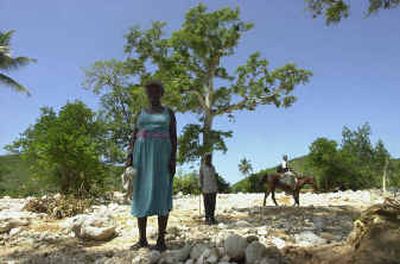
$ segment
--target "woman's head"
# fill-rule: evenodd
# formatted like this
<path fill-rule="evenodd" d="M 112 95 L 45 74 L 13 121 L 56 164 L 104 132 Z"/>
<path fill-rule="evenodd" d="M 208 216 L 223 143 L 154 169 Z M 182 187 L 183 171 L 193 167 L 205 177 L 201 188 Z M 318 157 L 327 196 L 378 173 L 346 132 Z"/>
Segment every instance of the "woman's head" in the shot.
<path fill-rule="evenodd" d="M 210 165 L 211 165 L 211 162 L 212 158 L 211 153 L 206 153 L 205 155 L 205 159 L 204 160 L 205 164 Z"/>
<path fill-rule="evenodd" d="M 160 81 L 156 80 L 150 80 L 152 81 L 148 81 L 145 85 L 145 91 L 150 103 L 158 103 L 163 95 L 164 93 L 164 89 L 163 85 Z"/>

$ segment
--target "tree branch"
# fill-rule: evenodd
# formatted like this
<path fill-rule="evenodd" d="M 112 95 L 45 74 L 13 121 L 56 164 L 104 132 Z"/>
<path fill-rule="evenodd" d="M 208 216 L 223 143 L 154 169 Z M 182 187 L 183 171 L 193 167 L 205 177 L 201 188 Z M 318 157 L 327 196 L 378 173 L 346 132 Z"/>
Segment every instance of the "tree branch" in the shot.
<path fill-rule="evenodd" d="M 227 113 L 231 113 L 232 111 L 244 109 L 250 101 L 253 100 L 253 104 L 256 105 L 260 103 L 264 103 L 269 101 L 273 99 L 274 97 L 278 96 L 282 89 L 278 88 L 274 89 L 269 95 L 263 96 L 259 98 L 251 98 L 247 96 L 243 96 L 244 99 L 239 102 L 235 104 L 231 104 L 225 107 L 219 109 L 215 111 L 215 116 L 220 115 Z"/>

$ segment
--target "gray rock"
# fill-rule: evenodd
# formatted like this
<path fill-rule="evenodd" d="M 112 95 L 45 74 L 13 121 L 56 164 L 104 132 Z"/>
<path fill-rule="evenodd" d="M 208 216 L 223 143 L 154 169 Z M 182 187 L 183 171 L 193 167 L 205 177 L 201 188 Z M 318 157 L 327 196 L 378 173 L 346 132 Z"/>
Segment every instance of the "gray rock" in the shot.
<path fill-rule="evenodd" d="M 196 261 L 195 263 L 198 264 L 202 264 L 206 263 L 205 259 L 203 255 L 201 255 Z"/>
<path fill-rule="evenodd" d="M 286 241 L 278 237 L 272 237 L 271 239 L 271 243 L 279 249 L 281 249 L 286 246 Z"/>
<path fill-rule="evenodd" d="M 259 263 L 268 264 L 278 264 L 282 262 L 282 256 L 278 248 L 274 246 L 269 246 L 271 247 L 267 247 L 266 250 L 265 257 L 260 260 Z"/>
<path fill-rule="evenodd" d="M 174 264 L 179 262 L 176 255 L 171 252 L 165 252 L 165 253 L 161 255 L 161 256 L 157 262 L 159 264 Z"/>
<path fill-rule="evenodd" d="M 229 262 L 230 258 L 228 255 L 224 255 L 220 260 L 220 262 Z"/>
<path fill-rule="evenodd" d="M 226 235 L 225 233 L 220 232 L 214 237 L 213 241 L 217 247 L 223 247 L 224 245 L 224 243 Z"/>
<path fill-rule="evenodd" d="M 15 234 L 21 233 L 22 229 L 21 227 L 14 227 L 16 228 L 12 228 L 9 232 L 9 235 L 12 236 L 17 235 Z"/>
<path fill-rule="evenodd" d="M 218 226 L 218 228 L 222 229 L 226 229 L 226 225 L 224 223 L 220 223 L 216 226 Z"/>
<path fill-rule="evenodd" d="M 113 238 L 117 235 L 116 228 L 114 224 L 110 222 L 108 218 L 101 217 L 94 215 L 78 215 L 68 220 L 64 225 L 67 230 L 72 230 L 76 237 L 86 240 L 107 241 Z"/>
<path fill-rule="evenodd" d="M 218 252 L 218 254 L 220 257 L 226 255 L 226 252 L 224 247 L 222 246 L 221 246 L 217 248 Z"/>
<path fill-rule="evenodd" d="M 241 220 L 237 222 L 236 221 L 235 226 L 240 227 L 251 227 L 252 225 L 246 221 L 245 220 Z"/>
<path fill-rule="evenodd" d="M 248 243 L 252 243 L 254 241 L 259 241 L 259 240 L 258 236 L 254 235 L 250 235 L 246 237 L 246 239 Z"/>
<path fill-rule="evenodd" d="M 212 264 L 216 264 L 218 262 L 219 256 L 219 252 L 217 248 L 213 248 L 210 250 L 209 257 L 208 255 L 206 262 Z"/>
<path fill-rule="evenodd" d="M 312 232 L 310 231 L 304 231 L 299 234 L 295 234 L 295 238 L 296 244 L 298 244 L 300 246 L 311 246 L 315 245 L 326 244 L 326 239 L 324 239 L 318 236 Z"/>
<path fill-rule="evenodd" d="M 190 254 L 190 258 L 194 260 L 199 258 L 203 253 L 204 251 L 209 250 L 208 246 L 204 244 L 195 244 L 191 249 Z"/>
<path fill-rule="evenodd" d="M 313 218 L 313 221 L 315 228 L 319 230 L 319 231 L 324 230 L 324 229 L 326 225 L 326 224 L 323 218 L 319 216 L 317 216 Z"/>
<path fill-rule="evenodd" d="M 184 261 L 188 259 L 189 258 L 192 247 L 191 246 L 187 244 L 182 248 L 178 250 L 171 251 L 171 254 L 173 254 L 176 260 L 179 261 Z"/>
<path fill-rule="evenodd" d="M 282 262 L 278 259 L 270 258 L 271 257 L 266 257 L 257 262 L 257 264 L 279 264 Z"/>
<path fill-rule="evenodd" d="M 98 227 L 87 225 L 83 225 L 78 233 L 80 238 L 88 240 L 105 241 L 107 241 L 115 237 L 116 233 L 116 227 L 114 226 L 102 227 Z"/>
<path fill-rule="evenodd" d="M 244 258 L 245 254 L 246 247 L 248 246 L 248 243 L 246 239 L 236 234 L 231 234 L 226 238 L 224 242 L 224 246 L 226 250 L 227 255 L 233 260 L 240 260 Z"/>
<path fill-rule="evenodd" d="M 0 219 L 0 233 L 5 233 L 16 227 L 29 225 L 28 224 L 31 222 L 27 219 L 21 218 L 23 219 L 17 218 L 2 218 L 4 219 Z"/>
<path fill-rule="evenodd" d="M 256 262 L 258 260 L 260 260 L 266 255 L 267 251 L 266 247 L 261 243 L 257 241 L 255 241 L 248 245 L 245 251 L 245 259 L 247 264 L 252 264 Z"/>
<path fill-rule="evenodd" d="M 143 261 L 149 264 L 154 264 L 158 262 L 158 261 L 161 257 L 161 253 L 158 251 L 153 250 L 151 251 L 150 251 L 146 257 L 146 261 Z"/>
<path fill-rule="evenodd" d="M 259 227 L 257 230 L 257 234 L 261 236 L 266 236 L 268 233 L 268 227 L 266 226 L 261 226 L 263 227 Z"/>

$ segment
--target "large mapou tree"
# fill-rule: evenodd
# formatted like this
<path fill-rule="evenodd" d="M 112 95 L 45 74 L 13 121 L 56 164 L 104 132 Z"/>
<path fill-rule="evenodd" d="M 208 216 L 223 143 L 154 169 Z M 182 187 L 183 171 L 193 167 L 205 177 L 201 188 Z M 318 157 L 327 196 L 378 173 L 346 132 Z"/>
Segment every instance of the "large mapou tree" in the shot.
<path fill-rule="evenodd" d="M 241 21 L 239 8 L 224 8 L 209 12 L 204 4 L 200 4 L 187 11 L 182 27 L 166 35 L 164 22 L 153 22 L 151 28 L 144 30 L 137 26 L 132 27 L 126 36 L 125 52 L 129 55 L 125 61 L 97 62 L 87 73 L 86 87 L 99 91 L 106 87 L 110 88 L 102 96 L 105 107 L 114 124 L 115 133 L 117 123 L 124 119 L 132 126 L 132 120 L 123 111 L 122 105 L 134 116 L 139 108 L 145 104 L 142 83 L 151 78 L 161 79 L 165 86 L 164 103 L 177 112 L 194 114 L 199 122 L 185 125 L 178 143 L 178 162 L 182 163 L 199 160 L 204 153 L 219 150 L 225 152 L 227 149 L 223 139 L 232 136 L 232 131 L 223 131 L 214 129 L 213 125 L 216 117 L 226 117 L 232 120 L 235 111 L 247 110 L 254 111 L 257 106 L 273 104 L 277 107 L 287 107 L 292 105 L 296 99 L 292 92 L 296 86 L 308 82 L 311 75 L 310 71 L 298 68 L 295 64 L 288 64 L 275 69 L 270 69 L 268 60 L 262 58 L 259 52 L 252 53 L 243 65 L 229 65 L 229 71 L 225 62 L 226 57 L 234 55 L 244 33 L 253 28 L 253 24 Z M 119 90 L 117 98 L 112 94 Z M 125 131 L 124 137 L 130 134 Z M 117 100 L 118 107 L 114 107 Z"/>

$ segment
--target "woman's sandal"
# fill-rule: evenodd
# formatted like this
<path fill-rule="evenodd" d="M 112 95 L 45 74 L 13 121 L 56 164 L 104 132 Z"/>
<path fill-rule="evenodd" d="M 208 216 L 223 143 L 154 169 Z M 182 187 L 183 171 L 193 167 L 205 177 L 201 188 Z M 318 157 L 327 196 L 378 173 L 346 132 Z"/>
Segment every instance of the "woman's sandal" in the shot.
<path fill-rule="evenodd" d="M 158 239 L 156 245 L 151 247 L 152 250 L 156 250 L 160 252 L 163 252 L 167 250 L 167 247 L 165 243 L 165 240 L 162 240 Z"/>
<path fill-rule="evenodd" d="M 148 240 L 143 240 L 145 241 L 139 241 L 130 247 L 130 250 L 137 250 L 141 248 L 145 248 L 149 247 L 149 245 L 147 241 Z"/>

